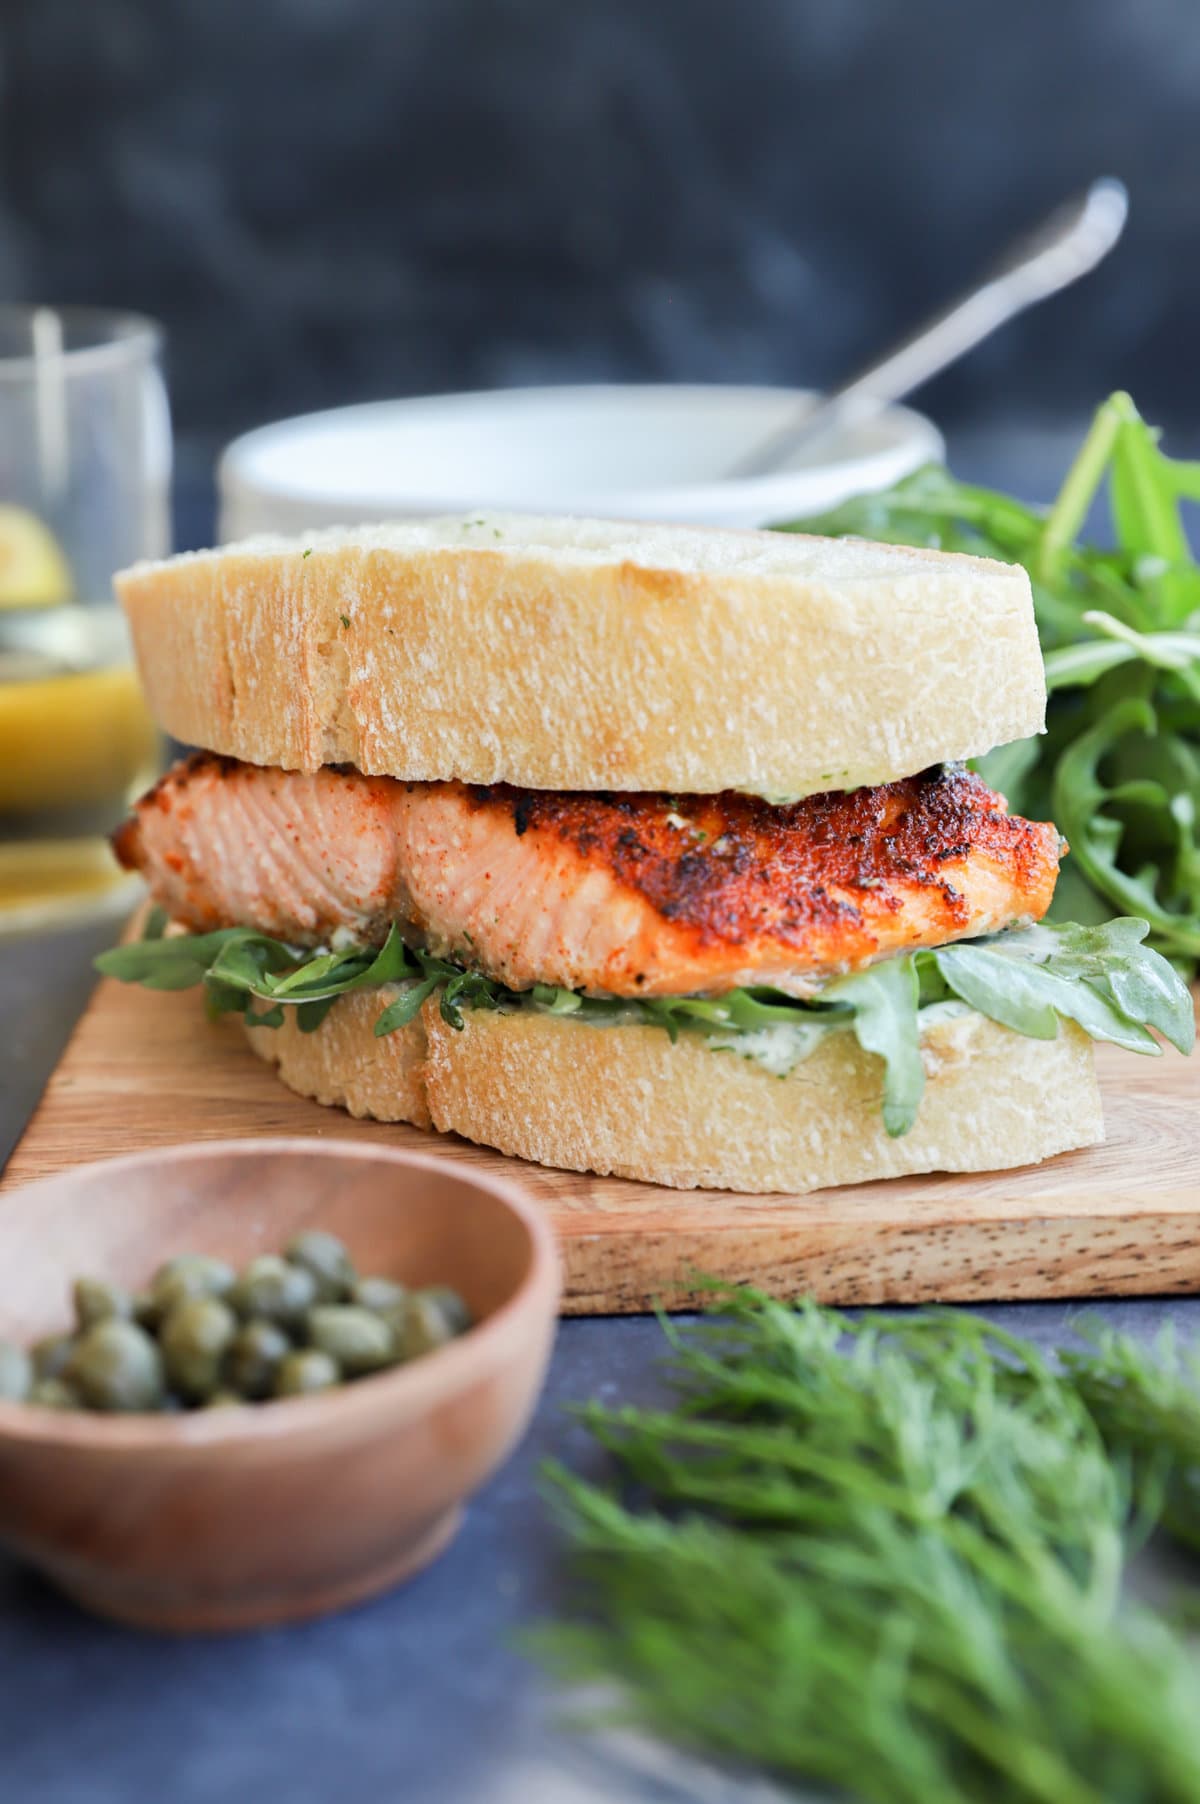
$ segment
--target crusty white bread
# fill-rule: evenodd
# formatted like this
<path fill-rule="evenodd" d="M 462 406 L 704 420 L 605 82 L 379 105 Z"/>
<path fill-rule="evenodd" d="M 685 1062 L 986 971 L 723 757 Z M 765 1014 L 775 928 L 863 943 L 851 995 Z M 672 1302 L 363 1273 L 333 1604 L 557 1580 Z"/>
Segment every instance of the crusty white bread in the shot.
<path fill-rule="evenodd" d="M 390 1034 L 375 1037 L 372 1027 L 394 990 L 350 992 L 338 1000 L 319 1027 L 311 1033 L 301 1033 L 292 1010 L 285 1010 L 283 1025 L 275 1029 L 246 1027 L 247 1039 L 261 1058 L 276 1065 L 287 1086 L 324 1104 L 345 1107 L 352 1116 L 410 1122 L 422 1128 L 433 1125 L 425 1090 L 426 1033 L 420 1019 Z"/>
<path fill-rule="evenodd" d="M 1091 1043 L 1075 1025 L 1063 1022 L 1056 1041 L 1028 1040 L 971 1012 L 930 1027 L 923 1042 L 927 1082 L 916 1125 L 904 1138 L 888 1139 L 880 1112 L 881 1066 L 847 1033 L 830 1034 L 786 1079 L 686 1033 L 674 1044 L 656 1025 L 599 1026 L 545 1014 L 466 1011 L 461 1032 L 444 1023 L 433 998 L 417 1023 L 379 1039 L 371 1031 L 382 1005 L 380 993 L 357 992 L 340 999 L 318 1031 L 303 1036 L 289 1017 L 283 1029 L 248 1029 L 252 1047 L 299 1093 L 380 1119 L 417 1121 L 549 1166 L 624 1176 L 669 1186 L 791 1193 L 909 1173 L 1006 1169 L 1102 1140 L 1103 1124 Z"/>
<path fill-rule="evenodd" d="M 253 762 L 306 770 L 344 761 L 367 773 L 548 788 L 631 789 L 712 793 L 729 787 L 782 796 L 886 782 L 1041 731 L 1045 687 L 1027 577 L 1019 567 L 939 552 L 786 534 L 501 515 L 317 532 L 298 540 L 266 538 L 132 568 L 116 578 L 151 706 L 161 726 L 183 741 Z"/>

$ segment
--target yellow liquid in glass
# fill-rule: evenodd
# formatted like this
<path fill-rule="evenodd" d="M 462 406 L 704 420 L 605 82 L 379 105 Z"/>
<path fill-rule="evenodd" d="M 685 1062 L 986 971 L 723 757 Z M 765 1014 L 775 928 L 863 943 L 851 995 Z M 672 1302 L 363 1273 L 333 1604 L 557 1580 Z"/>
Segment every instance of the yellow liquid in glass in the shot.
<path fill-rule="evenodd" d="M 113 607 L 66 607 L 43 610 L 6 610 L 0 617 L 0 926 L 15 912 L 34 921 L 42 908 L 50 918 L 104 896 L 126 881 L 107 847 L 106 835 L 122 816 L 130 798 L 154 778 L 160 746 L 129 656 L 119 611 Z"/>

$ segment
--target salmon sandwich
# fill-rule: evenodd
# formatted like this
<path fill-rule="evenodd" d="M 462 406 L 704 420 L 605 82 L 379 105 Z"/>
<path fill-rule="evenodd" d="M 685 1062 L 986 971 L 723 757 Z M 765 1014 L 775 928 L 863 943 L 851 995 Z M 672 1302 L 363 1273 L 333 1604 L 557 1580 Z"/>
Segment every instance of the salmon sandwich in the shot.
<path fill-rule="evenodd" d="M 1033 1162 L 1103 1137 L 1091 1041 L 1159 1054 L 1162 1036 L 1186 1050 L 1194 1027 L 1188 992 L 1133 918 L 1088 927 L 1046 920 L 1064 847 L 1052 823 L 1016 818 L 969 761 L 1043 728 L 1044 680 L 1028 582 L 1021 569 L 962 556 L 795 535 L 486 515 L 254 541 L 132 568 L 117 579 L 149 701 L 166 732 L 201 749 L 171 769 L 114 836 L 119 858 L 145 877 L 154 905 L 143 938 L 102 956 L 102 970 L 161 990 L 203 986 L 210 1016 L 239 1016 L 252 1046 L 295 1091 L 361 1115 L 434 1127 L 542 1163 L 675 1185 L 790 1192 L 917 1171 L 993 1169 Z"/>

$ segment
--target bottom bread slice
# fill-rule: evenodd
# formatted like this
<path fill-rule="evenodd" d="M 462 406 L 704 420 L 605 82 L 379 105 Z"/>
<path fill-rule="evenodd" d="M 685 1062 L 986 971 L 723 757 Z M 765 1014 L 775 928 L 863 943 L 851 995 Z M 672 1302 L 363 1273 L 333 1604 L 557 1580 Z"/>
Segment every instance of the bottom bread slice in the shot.
<path fill-rule="evenodd" d="M 308 1034 L 300 1031 L 294 1011 L 284 1009 L 283 1025 L 273 1029 L 246 1025 L 246 1035 L 253 1050 L 268 1063 L 274 1064 L 286 1086 L 323 1104 L 343 1107 L 353 1116 L 411 1123 L 424 1129 L 433 1125 L 425 1091 L 426 1033 L 420 1018 L 393 1033 L 375 1037 L 374 1024 L 396 991 L 383 987 L 373 991 L 351 992 L 337 1000 L 319 1027 Z"/>
<path fill-rule="evenodd" d="M 433 998 L 412 1025 L 376 1039 L 372 1028 L 387 998 L 379 992 L 358 992 L 339 999 L 319 1030 L 302 1035 L 289 1014 L 280 1029 L 247 1028 L 250 1043 L 294 1090 L 362 1116 L 428 1125 L 545 1165 L 627 1177 L 679 1188 L 801 1193 L 828 1186 L 921 1172 L 998 1170 L 1029 1164 L 1103 1139 L 1103 1122 L 1091 1043 L 1076 1025 L 1064 1021 L 1053 1041 L 1031 1040 L 972 1012 L 941 1019 L 921 1039 L 927 1083 L 915 1126 L 903 1137 L 888 1138 L 881 1116 L 882 1064 L 845 1032 L 829 1033 L 811 1054 L 782 1079 L 732 1051 L 715 1050 L 688 1033 L 673 1043 L 657 1025 L 604 1025 L 524 1012 L 465 1011 L 461 1031 L 444 1022 Z"/>

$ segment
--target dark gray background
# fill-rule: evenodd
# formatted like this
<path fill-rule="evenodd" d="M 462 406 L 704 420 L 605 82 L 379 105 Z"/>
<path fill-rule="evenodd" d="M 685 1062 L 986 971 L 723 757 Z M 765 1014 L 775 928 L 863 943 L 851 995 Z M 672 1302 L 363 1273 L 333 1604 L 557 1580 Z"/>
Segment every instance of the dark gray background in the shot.
<path fill-rule="evenodd" d="M 1014 327 L 924 397 L 943 421 L 1029 414 L 1075 420 L 1109 387 L 1129 385 L 1146 413 L 1177 427 L 1200 421 L 1197 177 L 1200 161 L 1200 9 L 1193 0 L 234 0 L 4 0 L 0 12 L 0 296 L 129 304 L 161 315 L 170 329 L 176 419 L 186 439 L 209 442 L 262 418 L 363 397 L 545 380 L 637 378 L 826 382 L 976 271 L 993 246 L 1096 173 L 1121 174 L 1133 193 L 1133 225 L 1114 261 L 1087 283 Z"/>

